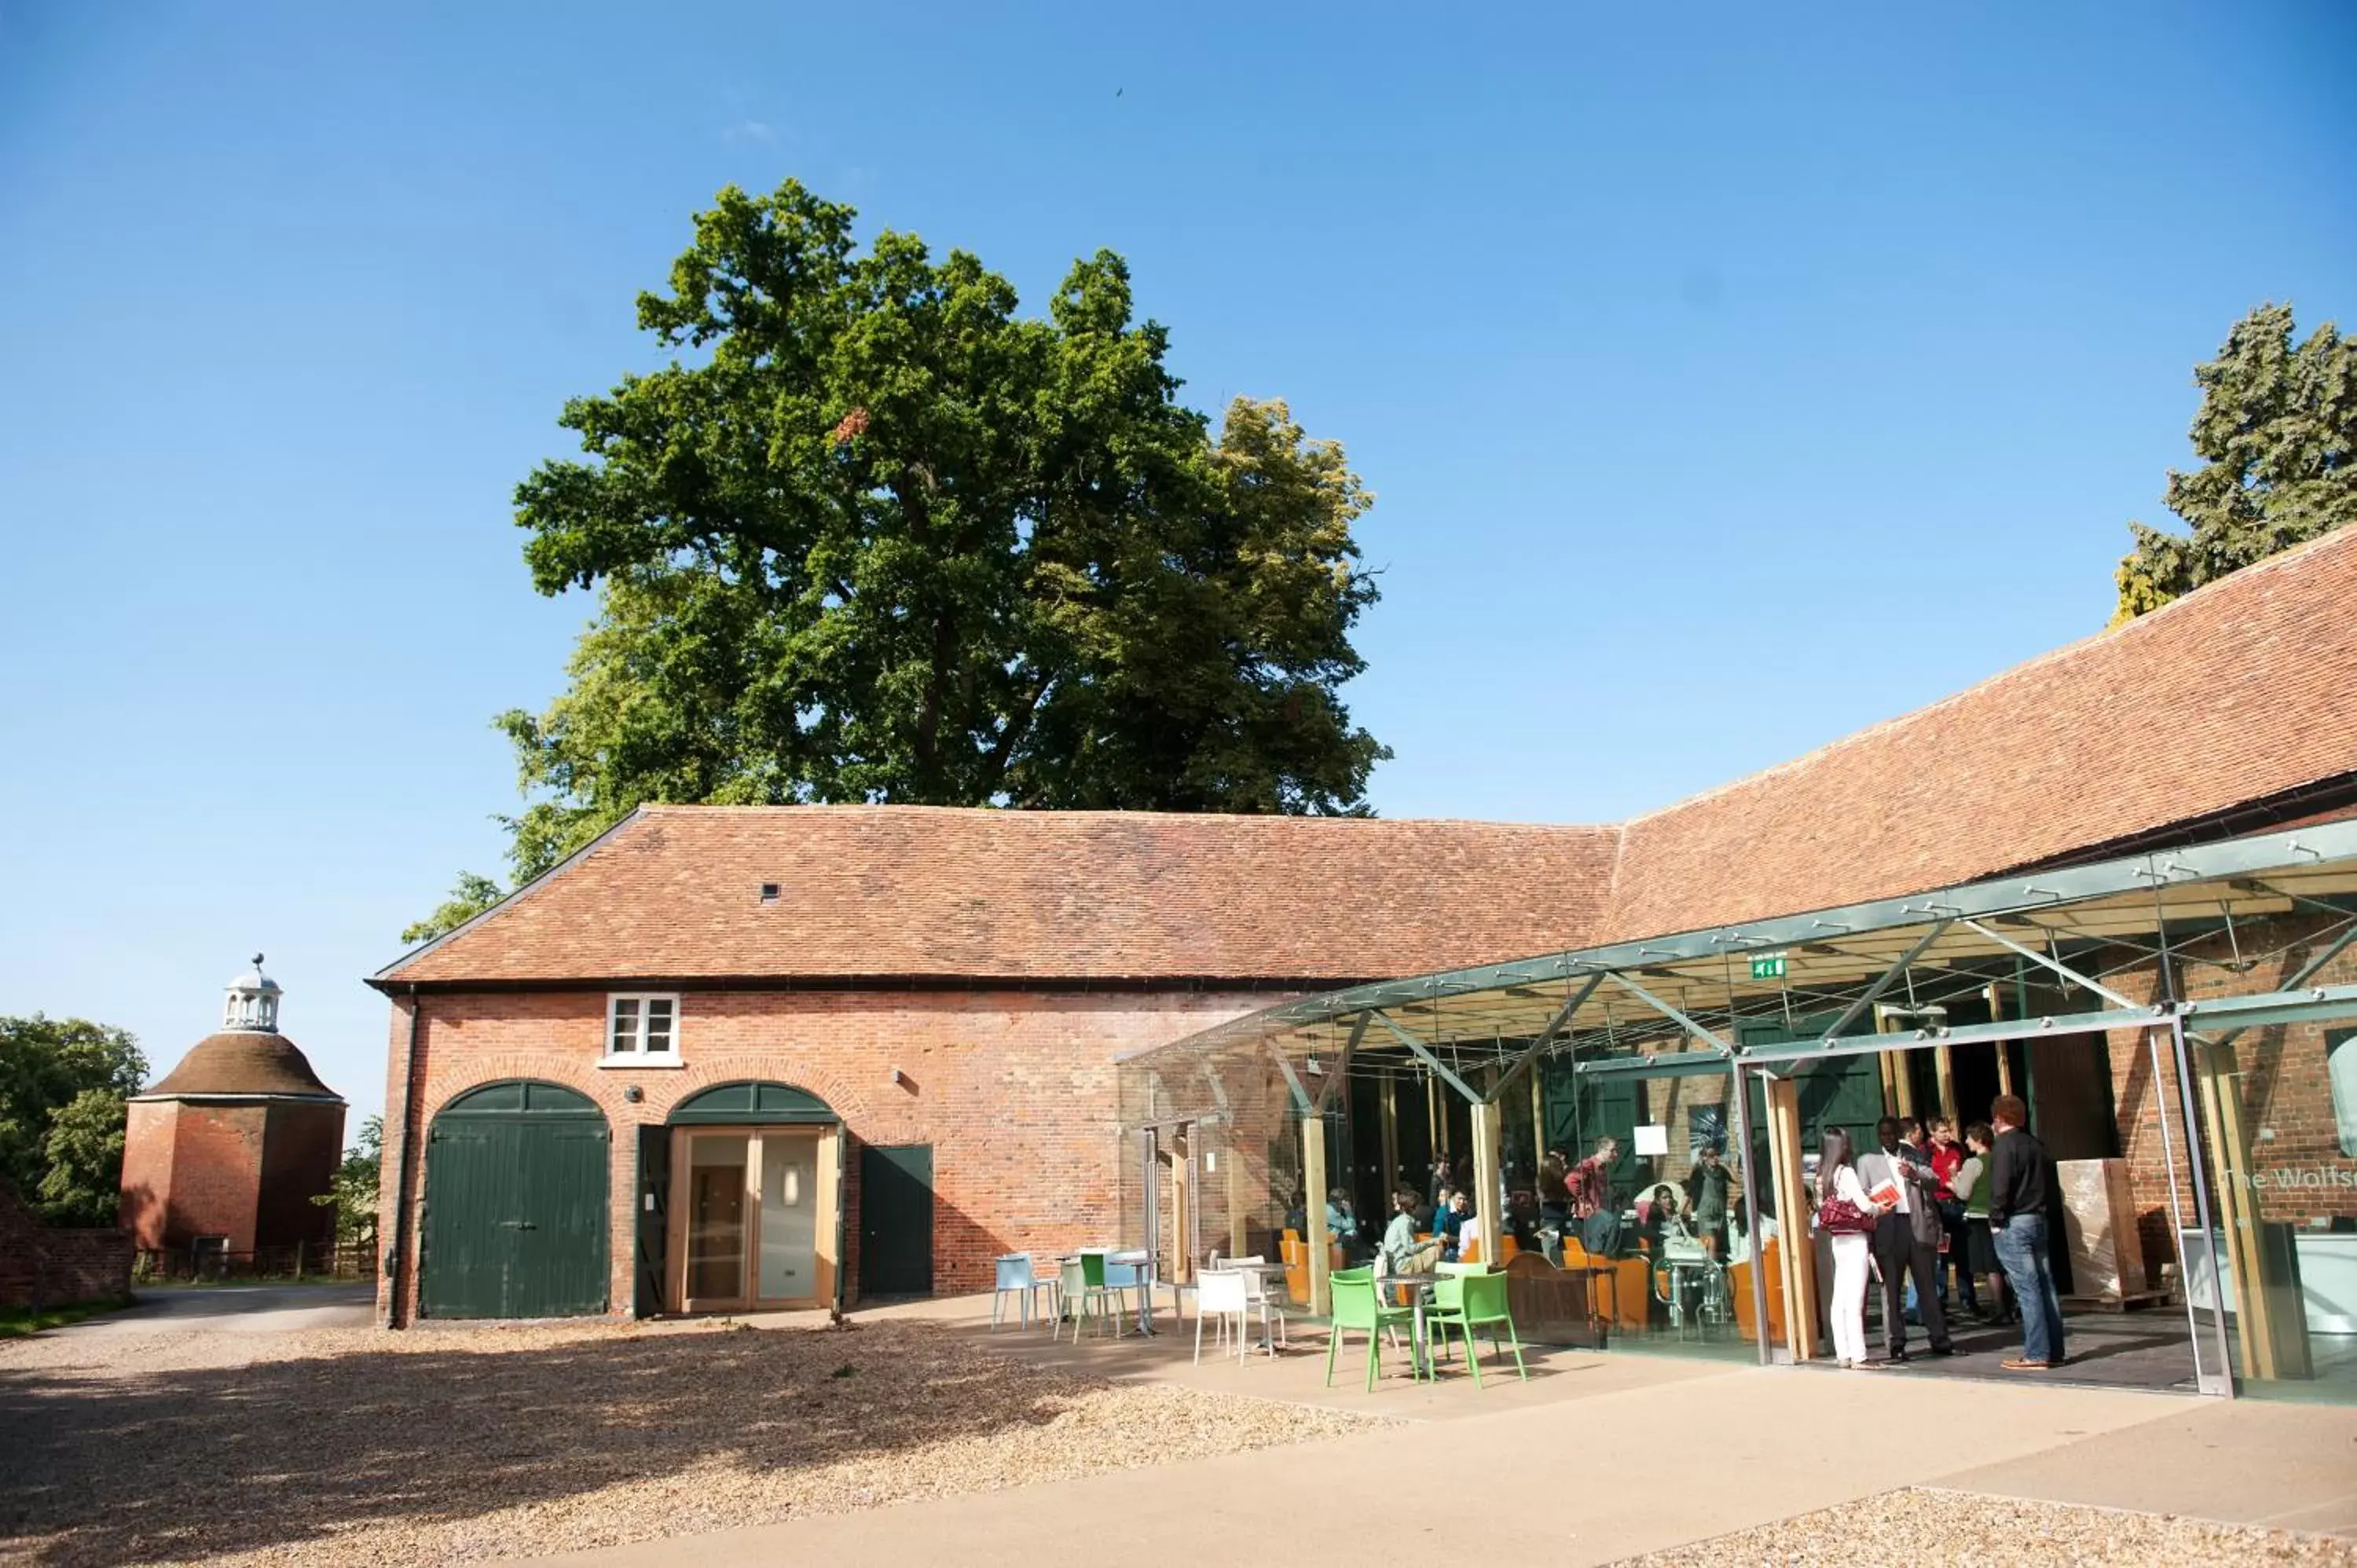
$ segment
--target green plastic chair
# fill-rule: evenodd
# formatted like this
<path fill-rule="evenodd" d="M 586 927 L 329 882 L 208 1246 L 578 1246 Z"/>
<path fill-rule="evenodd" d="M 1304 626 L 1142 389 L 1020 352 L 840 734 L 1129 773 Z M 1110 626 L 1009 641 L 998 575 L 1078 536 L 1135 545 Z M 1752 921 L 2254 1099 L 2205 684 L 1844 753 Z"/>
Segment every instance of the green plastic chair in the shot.
<path fill-rule="evenodd" d="M 1443 1277 L 1435 1287 L 1435 1304 L 1426 1311 L 1426 1328 L 1443 1335 L 1452 1326 L 1464 1337 L 1468 1360 L 1478 1390 L 1482 1384 L 1480 1353 L 1473 1336 L 1477 1328 L 1487 1328 L 1492 1352 L 1510 1347 L 1521 1378 L 1525 1381 L 1528 1375 L 1508 1306 L 1508 1277 L 1502 1273 L 1473 1273 Z M 1495 1330 L 1500 1323 L 1505 1326 L 1507 1337 L 1502 1346 Z"/>
<path fill-rule="evenodd" d="M 1327 1386 L 1331 1387 L 1337 1355 L 1345 1332 L 1364 1332 L 1368 1337 L 1366 1391 L 1373 1391 L 1379 1369 L 1379 1343 L 1383 1332 L 1412 1323 L 1411 1309 L 1383 1306 L 1379 1301 L 1370 1268 L 1337 1272 L 1329 1276 L 1331 1312 L 1326 1376 Z M 1415 1369 L 1414 1354 L 1411 1350 L 1412 1373 Z"/>

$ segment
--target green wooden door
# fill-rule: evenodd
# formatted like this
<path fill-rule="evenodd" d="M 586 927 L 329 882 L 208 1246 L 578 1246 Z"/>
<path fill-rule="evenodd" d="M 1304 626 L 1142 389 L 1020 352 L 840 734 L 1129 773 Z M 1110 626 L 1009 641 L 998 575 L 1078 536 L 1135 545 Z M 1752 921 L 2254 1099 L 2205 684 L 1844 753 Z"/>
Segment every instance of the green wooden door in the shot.
<path fill-rule="evenodd" d="M 558 1086 L 533 1081 L 490 1085 L 460 1098 L 436 1117 L 429 1133 L 420 1284 L 420 1310 L 432 1317 L 543 1317 L 603 1313 L 608 1296 L 608 1132 L 603 1116 L 587 1098 Z"/>
<path fill-rule="evenodd" d="M 862 1145 L 860 1162 L 860 1290 L 862 1297 L 931 1294 L 933 1281 L 933 1214 L 932 1151 L 930 1144 L 894 1146 Z"/>
<path fill-rule="evenodd" d="M 1633 1129 L 1645 1120 L 1645 1080 L 1633 1075 L 1576 1075 L 1569 1057 L 1546 1059 L 1542 1082 L 1542 1109 L 1548 1147 L 1563 1150 L 1575 1164 L 1593 1154 L 1597 1139 L 1609 1135 L 1620 1139 L 1620 1155 L 1609 1175 L 1614 1191 L 1625 1199 L 1644 1174 L 1634 1155 Z M 1581 1058 L 1585 1060 L 1604 1059 L 1601 1054 Z"/>

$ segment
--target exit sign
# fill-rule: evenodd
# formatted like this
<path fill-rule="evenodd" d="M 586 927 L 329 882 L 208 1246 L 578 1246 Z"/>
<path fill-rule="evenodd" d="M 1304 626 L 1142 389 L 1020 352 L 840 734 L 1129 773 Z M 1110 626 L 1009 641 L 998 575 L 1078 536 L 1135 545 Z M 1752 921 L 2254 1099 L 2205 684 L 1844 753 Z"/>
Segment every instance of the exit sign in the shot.
<path fill-rule="evenodd" d="M 1787 955 L 1782 951 L 1752 955 L 1749 961 L 1750 977 L 1754 980 L 1776 980 L 1785 978 L 1787 971 Z"/>

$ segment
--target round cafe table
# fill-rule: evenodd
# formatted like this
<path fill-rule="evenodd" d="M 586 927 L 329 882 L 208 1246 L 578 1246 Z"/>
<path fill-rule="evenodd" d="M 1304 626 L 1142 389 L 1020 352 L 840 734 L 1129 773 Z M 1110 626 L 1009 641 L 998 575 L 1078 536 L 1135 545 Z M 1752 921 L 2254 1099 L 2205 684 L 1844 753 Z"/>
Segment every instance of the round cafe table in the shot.
<path fill-rule="evenodd" d="M 1414 1273 L 1378 1276 L 1373 1281 L 1377 1293 L 1378 1309 L 1382 1305 L 1382 1292 L 1392 1287 L 1407 1287 L 1412 1293 L 1412 1350 L 1419 1375 L 1432 1376 L 1432 1359 L 1424 1313 L 1426 1296 L 1444 1276 L 1436 1273 Z"/>

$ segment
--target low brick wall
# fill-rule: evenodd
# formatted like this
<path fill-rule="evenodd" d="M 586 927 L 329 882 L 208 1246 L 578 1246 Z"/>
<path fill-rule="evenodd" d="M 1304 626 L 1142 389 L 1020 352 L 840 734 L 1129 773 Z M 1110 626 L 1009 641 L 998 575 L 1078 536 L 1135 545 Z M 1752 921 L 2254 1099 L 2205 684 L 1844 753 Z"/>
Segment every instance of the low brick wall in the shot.
<path fill-rule="evenodd" d="M 135 1244 L 129 1232 L 116 1229 L 54 1229 L 43 1227 L 12 1191 L 0 1187 L 0 1308 L 44 1307 L 89 1302 L 122 1300 L 128 1297 Z"/>

